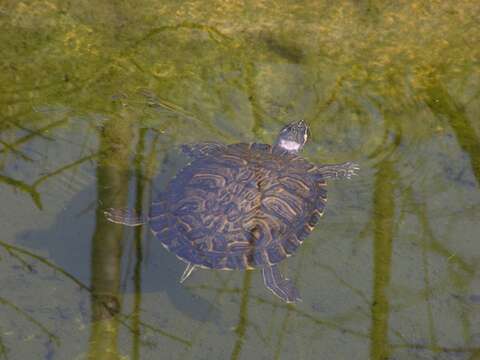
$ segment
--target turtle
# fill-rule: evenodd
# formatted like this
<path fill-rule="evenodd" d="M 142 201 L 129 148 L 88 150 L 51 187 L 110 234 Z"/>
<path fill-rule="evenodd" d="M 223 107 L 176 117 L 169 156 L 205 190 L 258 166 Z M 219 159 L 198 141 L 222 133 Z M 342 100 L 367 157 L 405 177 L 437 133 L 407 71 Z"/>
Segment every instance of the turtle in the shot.
<path fill-rule="evenodd" d="M 281 273 L 278 263 L 292 255 L 312 231 L 324 211 L 327 199 L 326 180 L 333 178 L 351 178 L 359 169 L 358 163 L 348 162 L 338 164 L 316 165 L 299 155 L 309 136 L 309 128 L 305 121 L 299 120 L 288 124 L 281 129 L 273 145 L 258 143 L 242 143 L 226 144 L 214 142 L 206 142 L 182 145 L 181 149 L 192 161 L 183 167 L 151 204 L 148 215 L 142 216 L 129 209 L 106 209 L 105 214 L 109 221 L 130 226 L 138 226 L 148 223 L 154 235 L 166 248 L 187 264 L 180 280 L 182 284 L 196 268 L 229 270 L 247 270 L 261 268 L 265 286 L 286 303 L 301 301 L 299 292 L 292 282 Z"/>

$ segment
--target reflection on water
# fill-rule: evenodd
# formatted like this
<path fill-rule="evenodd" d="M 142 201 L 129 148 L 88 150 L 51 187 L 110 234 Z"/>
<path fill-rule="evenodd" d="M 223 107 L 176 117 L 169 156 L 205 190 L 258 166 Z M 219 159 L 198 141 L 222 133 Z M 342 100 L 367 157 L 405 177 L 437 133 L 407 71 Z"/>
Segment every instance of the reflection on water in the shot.
<path fill-rule="evenodd" d="M 42 0 L 23 2 L 5 0 L 0 6 L 0 35 L 2 46 L 0 81 L 0 185 L 2 233 L 0 240 L 0 359 L 133 358 L 201 359 L 205 358 L 328 359 L 474 359 L 480 357 L 478 242 L 480 201 L 479 48 L 479 7 L 477 1 L 423 3 L 417 2 L 307 2 L 303 3 L 167 2 L 152 0 L 134 3 L 80 2 L 73 7 L 64 2 Z M 142 228 L 127 229 L 107 223 L 103 216 L 104 208 L 129 206 L 145 211 L 157 191 L 188 161 L 180 153 L 178 145 L 203 141 L 272 143 L 281 124 L 303 118 L 311 125 L 311 140 L 304 150 L 305 158 L 319 164 L 354 160 L 362 165 L 362 176 L 353 181 L 330 183 L 327 212 L 294 257 L 282 264 L 302 294 L 302 304 L 286 304 L 265 292 L 259 272 L 198 271 L 184 284 L 177 283 L 184 266 Z"/>

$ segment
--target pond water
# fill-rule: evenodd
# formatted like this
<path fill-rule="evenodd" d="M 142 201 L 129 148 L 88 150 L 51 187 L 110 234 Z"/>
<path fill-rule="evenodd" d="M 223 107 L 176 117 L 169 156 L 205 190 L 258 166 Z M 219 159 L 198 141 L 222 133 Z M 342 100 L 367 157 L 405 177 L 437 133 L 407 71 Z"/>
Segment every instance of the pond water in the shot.
<path fill-rule="evenodd" d="M 480 5 L 478 1 L 260 1 L 110 1 L 6 0 L 0 4 L 0 227 L 0 359 L 480 359 Z M 354 161 L 360 165 L 359 175 L 349 180 L 328 181 L 329 200 L 325 215 L 295 255 L 279 265 L 300 291 L 303 301 L 292 305 L 281 301 L 264 287 L 260 271 L 197 270 L 182 284 L 178 283 L 185 264 L 165 249 L 146 226 L 131 228 L 109 223 L 102 213 L 109 207 L 133 207 L 143 211 L 187 160 L 179 145 L 204 141 L 273 143 L 282 125 L 302 118 L 309 124 L 311 136 L 301 155 L 316 164 Z"/>

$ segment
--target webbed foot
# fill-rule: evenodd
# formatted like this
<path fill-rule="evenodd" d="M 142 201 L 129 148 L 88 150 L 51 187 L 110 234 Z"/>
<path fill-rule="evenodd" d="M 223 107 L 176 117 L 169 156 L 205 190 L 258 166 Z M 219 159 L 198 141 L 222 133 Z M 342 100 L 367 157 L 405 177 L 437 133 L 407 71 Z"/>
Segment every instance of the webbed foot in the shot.
<path fill-rule="evenodd" d="M 319 170 L 323 178 L 327 179 L 330 178 L 343 178 L 350 179 L 354 176 L 358 175 L 358 171 L 360 168 L 358 164 L 354 162 L 344 162 L 346 163 L 331 165 L 324 165 L 319 167 Z"/>
<path fill-rule="evenodd" d="M 264 281 L 266 287 L 283 300 L 288 303 L 293 303 L 297 302 L 302 301 L 299 292 L 295 286 L 294 286 L 292 281 L 284 277 L 276 265 L 266 266 L 262 269 L 262 273 Z"/>

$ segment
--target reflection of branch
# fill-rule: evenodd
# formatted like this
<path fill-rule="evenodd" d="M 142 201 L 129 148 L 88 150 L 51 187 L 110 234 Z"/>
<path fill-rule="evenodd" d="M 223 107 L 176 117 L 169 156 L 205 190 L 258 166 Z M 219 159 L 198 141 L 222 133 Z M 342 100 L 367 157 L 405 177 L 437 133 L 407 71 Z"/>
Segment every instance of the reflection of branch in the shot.
<path fill-rule="evenodd" d="M 138 324 L 147 329 L 155 333 L 170 339 L 171 340 L 181 343 L 188 347 L 192 347 L 192 342 L 175 335 L 169 333 L 162 329 L 155 327 L 154 326 L 140 320 L 139 319 Z M 132 326 L 128 325 L 125 321 L 119 320 L 120 323 L 130 330 L 133 334 L 137 334 L 137 330 L 132 328 Z M 120 316 L 126 319 L 129 319 L 132 315 L 128 316 L 120 314 Z"/>
<path fill-rule="evenodd" d="M 40 136 L 47 139 L 48 140 L 54 140 L 49 137 L 47 137 L 42 133 L 45 133 L 54 128 L 62 125 L 69 121 L 67 120 L 69 119 L 63 119 L 51 123 L 37 130 L 25 129 L 28 130 L 29 134 L 22 137 L 21 137 L 12 143 L 9 144 L 9 147 L 13 147 L 14 148 L 17 146 L 29 141 L 31 139 L 37 137 L 35 136 Z M 5 147 L 2 149 L 0 149 L 0 153 L 6 152 L 5 151 Z"/>
<path fill-rule="evenodd" d="M 83 163 L 84 162 L 93 159 L 99 155 L 97 154 L 91 154 L 77 160 L 69 164 L 63 166 L 46 175 L 43 176 L 36 180 L 32 185 L 32 187 L 36 188 L 36 187 L 50 178 L 63 172 Z"/>
<path fill-rule="evenodd" d="M 456 136 L 458 143 L 462 149 L 469 155 L 473 173 L 476 178 L 478 184 L 480 184 L 480 138 L 476 135 L 476 131 L 469 120 L 464 108 L 456 102 L 456 100 L 450 95 L 441 82 L 437 81 L 427 90 L 427 97 L 426 101 L 432 112 L 438 116 L 445 116 Z"/>
<path fill-rule="evenodd" d="M 142 38 L 138 40 L 134 46 L 138 46 L 147 41 L 152 37 L 160 33 L 167 31 L 177 30 L 185 28 L 195 30 L 200 30 L 206 32 L 213 41 L 220 43 L 215 37 L 220 38 L 223 40 L 230 41 L 231 39 L 225 35 L 215 28 L 210 26 L 194 23 L 185 22 L 175 25 L 167 25 L 152 29 Z M 131 46 L 127 49 L 131 50 Z"/>
<path fill-rule="evenodd" d="M 241 298 L 239 318 L 235 331 L 237 338 L 235 342 L 234 348 L 231 355 L 231 360 L 236 360 L 239 358 L 242 346 L 244 342 L 247 327 L 248 323 L 248 306 L 249 296 L 252 279 L 252 271 L 245 271 L 244 276 L 243 287 L 241 293 Z"/>
<path fill-rule="evenodd" d="M 270 305 L 275 308 L 281 308 L 300 316 L 318 325 L 319 325 L 359 338 L 366 339 L 370 338 L 369 334 L 364 333 L 338 325 L 337 323 L 319 318 L 290 304 L 270 301 L 258 296 L 252 295 L 251 298 L 256 300 L 258 303 Z M 418 344 L 413 343 L 413 344 L 406 343 L 404 344 L 391 344 L 388 346 L 392 349 L 398 349 L 427 350 L 445 353 L 470 353 L 474 356 L 480 354 L 480 347 L 447 347 Z M 216 293 L 228 293 L 237 294 L 241 292 L 241 290 L 237 288 L 217 288 L 204 285 L 188 287 L 192 289 L 199 289 L 218 292 Z M 401 337 L 401 333 L 396 335 Z M 477 358 L 471 357 L 472 360 Z"/>
<path fill-rule="evenodd" d="M 19 156 L 23 159 L 30 162 L 33 162 L 33 159 L 24 154 L 20 151 L 10 144 L 1 140 L 0 139 L 0 144 L 4 146 L 4 148 L 0 150 L 5 151 L 5 149 L 7 149 L 13 153 Z"/>
<path fill-rule="evenodd" d="M 60 345 L 60 341 L 58 337 L 50 331 L 43 325 L 38 321 L 17 306 L 6 299 L 2 297 L 0 297 L 0 304 L 2 304 L 12 309 L 16 312 L 20 314 L 29 321 L 38 327 L 44 332 L 45 332 L 50 340 L 55 342 L 57 346 Z"/>
<path fill-rule="evenodd" d="M 437 240 L 435 236 L 426 214 L 425 204 L 415 201 L 413 194 L 411 193 L 411 189 L 406 189 L 409 190 L 405 193 L 410 197 L 410 202 L 415 204 L 414 208 L 416 212 L 420 222 L 424 235 L 428 240 L 428 249 L 432 252 L 436 253 L 442 256 L 450 262 L 454 263 L 460 267 L 463 271 L 471 276 L 473 275 L 475 271 L 474 268 L 458 255 L 452 257 L 453 252 Z M 420 210 L 423 208 L 423 211 Z"/>
<path fill-rule="evenodd" d="M 339 283 L 347 288 L 360 297 L 366 305 L 370 305 L 371 302 L 367 297 L 361 290 L 356 288 L 340 277 L 331 266 L 315 262 L 315 266 L 319 267 L 320 268 L 324 271 L 326 271 L 333 275 L 335 278 Z"/>
<path fill-rule="evenodd" d="M 278 341 L 277 341 L 275 353 L 273 358 L 276 360 L 280 359 L 280 356 L 282 351 L 282 347 L 285 336 L 292 312 L 291 312 L 289 308 L 287 311 L 280 327 L 280 332 L 278 337 Z M 293 304 L 289 306 L 293 307 Z"/>
<path fill-rule="evenodd" d="M 30 195 L 33 201 L 39 209 L 43 209 L 42 203 L 41 205 L 40 194 L 30 185 L 26 184 L 26 183 L 19 180 L 8 177 L 0 174 L 0 183 L 4 183 L 24 192 Z"/>
<path fill-rule="evenodd" d="M 386 359 L 390 357 L 391 349 L 389 343 L 388 336 L 390 304 L 387 291 L 390 284 L 392 260 L 392 247 L 394 228 L 393 229 L 395 205 L 394 197 L 395 177 L 395 171 L 392 162 L 387 159 L 381 162 L 378 166 L 378 171 L 376 175 L 373 202 L 374 204 L 373 215 L 374 232 L 373 257 L 374 262 L 373 267 L 374 276 L 373 281 L 373 299 L 371 307 L 371 313 L 372 321 L 370 332 L 371 343 L 370 347 L 371 359 L 376 360 Z"/>
<path fill-rule="evenodd" d="M 423 276 L 425 292 L 425 298 L 427 309 L 427 313 L 428 325 L 430 336 L 430 343 L 435 347 L 437 347 L 437 337 L 435 331 L 434 321 L 431 300 L 431 294 L 430 273 L 428 263 L 427 253 L 428 247 L 428 242 L 424 234 L 421 238 L 421 249 L 423 272 Z M 419 207 L 417 211 L 421 214 L 426 218 L 425 212 L 426 211 L 425 207 Z"/>
<path fill-rule="evenodd" d="M 480 348 L 476 348 L 478 349 L 473 350 L 470 358 L 468 359 L 471 360 L 478 360 L 480 357 Z"/>
<path fill-rule="evenodd" d="M 250 103 L 253 120 L 253 126 L 251 130 L 253 134 L 254 134 L 258 137 L 260 136 L 260 132 L 264 127 L 264 121 L 272 117 L 268 113 L 264 111 L 260 103 L 259 102 L 255 84 L 255 67 L 253 62 L 248 61 L 243 64 L 245 71 L 245 85 L 246 89 L 245 91 L 248 95 L 249 103 Z"/>
<path fill-rule="evenodd" d="M 9 252 L 14 251 L 32 258 L 42 263 L 53 270 L 62 274 L 71 280 L 78 285 L 82 289 L 90 291 L 90 288 L 82 282 L 62 268 L 49 261 L 44 258 L 29 251 L 14 245 L 12 245 L 0 240 L 0 245 L 4 248 Z"/>
<path fill-rule="evenodd" d="M 74 276 L 66 271 L 62 268 L 49 261 L 44 258 L 29 251 L 14 245 L 12 245 L 0 240 L 0 246 L 4 248 L 8 253 L 16 252 L 21 254 L 32 258 L 42 263 L 54 271 L 59 273 L 63 275 L 72 281 L 82 289 L 91 292 L 90 287 L 79 280 Z M 189 341 L 181 338 L 177 336 L 155 327 L 145 322 L 140 322 L 141 325 L 161 335 L 171 339 L 182 343 L 188 346 L 193 344 Z M 128 325 L 122 322 L 122 323 L 126 328 L 131 329 Z M 126 315 L 118 314 L 121 316 L 127 317 Z M 1 350 L 1 343 L 0 345 L 0 352 Z"/>
<path fill-rule="evenodd" d="M 135 255 L 135 262 L 133 278 L 134 288 L 134 298 L 132 318 L 132 325 L 131 325 L 134 336 L 132 342 L 132 358 L 135 360 L 139 360 L 141 355 L 140 350 L 141 329 L 140 328 L 141 323 L 140 314 L 142 295 L 142 275 L 143 253 L 144 253 L 142 241 L 143 227 L 136 227 L 134 235 Z M 140 129 L 139 134 L 139 139 L 137 144 L 136 155 L 134 161 L 135 166 L 136 192 L 136 201 L 135 208 L 140 214 L 143 208 L 144 188 L 144 184 L 141 179 L 143 158 L 144 158 L 145 144 L 146 129 Z"/>
<path fill-rule="evenodd" d="M 5 249 L 11 257 L 15 259 L 26 269 L 31 273 L 36 273 L 36 271 L 34 267 L 20 256 L 13 251 L 9 249 Z"/>
<path fill-rule="evenodd" d="M 43 208 L 39 192 L 37 191 L 36 187 L 50 178 L 74 167 L 79 165 L 86 161 L 90 160 L 96 157 L 99 154 L 92 154 L 79 159 L 71 163 L 61 167 L 48 174 L 41 177 L 35 181 L 32 185 L 26 184 L 27 183 L 0 174 L 0 182 L 4 183 L 29 194 L 35 204 L 39 209 Z"/>
<path fill-rule="evenodd" d="M 14 128 L 15 127 L 28 133 L 33 137 L 37 136 L 42 138 L 46 140 L 52 141 L 53 139 L 52 138 L 48 136 L 43 134 L 42 131 L 30 129 L 20 124 L 19 121 L 15 121 L 8 118 L 6 119 L 1 119 L 6 123 L 12 124 Z M 26 111 L 15 114 L 15 119 L 23 115 L 27 114 L 31 114 L 31 110 L 27 111 Z M 49 126 L 48 124 L 47 127 Z M 26 141 L 29 139 L 25 140 Z"/>
<path fill-rule="evenodd" d="M 4 343 L 3 342 L 1 335 L 0 337 L 0 356 L 5 359 L 8 360 L 7 349 Z"/>
<path fill-rule="evenodd" d="M 381 160 L 390 158 L 395 152 L 400 145 L 402 141 L 402 129 L 400 123 L 390 118 L 385 118 L 384 120 L 385 124 L 384 133 L 382 138 L 382 142 L 372 151 L 368 155 L 368 159 L 374 159 L 376 158 Z"/>
<path fill-rule="evenodd" d="M 0 183 L 4 183 L 30 195 L 37 208 L 42 209 L 43 207 L 39 193 L 36 188 L 42 183 L 52 177 L 62 172 L 72 168 L 82 163 L 95 157 L 96 153 L 82 158 L 64 166 L 38 179 L 31 185 L 19 180 L 0 174 Z M 17 147 L 35 137 L 39 136 L 46 137 L 42 134 L 54 128 L 62 125 L 69 120 L 64 119 L 53 122 L 37 130 L 29 130 L 29 134 L 22 137 L 11 143 L 7 143 L 0 140 L 0 144 L 4 146 L 0 150 L 0 154 L 7 151 L 11 151 L 28 161 L 32 161 L 32 159 L 25 155 L 17 149 Z M 52 139 L 48 138 L 46 139 L 50 140 Z"/>
<path fill-rule="evenodd" d="M 255 299 L 259 303 L 269 305 L 274 308 L 279 308 L 287 310 L 292 312 L 299 316 L 303 317 L 309 320 L 315 324 L 319 325 L 342 332 L 342 333 L 347 334 L 361 338 L 369 338 L 369 335 L 365 333 L 344 327 L 330 320 L 321 319 L 288 303 L 278 302 L 271 301 L 255 295 L 250 295 L 250 298 Z M 241 290 L 237 288 L 222 288 L 212 287 L 205 285 L 200 285 L 198 286 L 190 286 L 187 288 L 195 289 L 199 289 L 213 291 L 220 293 L 232 293 L 237 294 L 241 292 Z"/>
<path fill-rule="evenodd" d="M 480 347 L 445 347 L 428 345 L 418 344 L 392 344 L 391 346 L 392 348 L 401 349 L 425 350 L 429 350 L 434 352 L 451 353 L 472 353 L 472 356 L 478 355 L 480 352 Z M 470 359 L 478 359 L 477 357 L 473 357 Z"/>
<path fill-rule="evenodd" d="M 433 290 L 430 283 L 430 279 L 427 256 L 429 251 L 439 253 L 444 258 L 445 262 L 455 262 L 465 273 L 467 278 L 474 275 L 474 268 L 458 255 L 454 256 L 451 256 L 452 252 L 437 240 L 430 224 L 425 203 L 423 202 L 416 201 L 411 188 L 407 188 L 406 194 L 409 198 L 409 202 L 415 205 L 413 208 L 419 220 L 422 231 L 421 241 L 422 255 L 422 262 L 424 270 L 425 296 L 425 300 L 427 303 L 427 314 L 430 336 L 431 347 L 438 348 L 437 341 L 437 337 L 435 333 L 434 318 L 431 302 L 431 297 Z M 467 323 L 464 328 L 465 332 L 470 327 L 467 318 L 463 318 Z"/>

